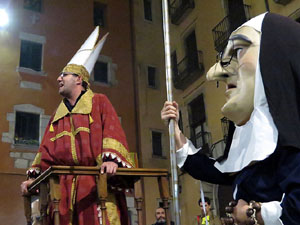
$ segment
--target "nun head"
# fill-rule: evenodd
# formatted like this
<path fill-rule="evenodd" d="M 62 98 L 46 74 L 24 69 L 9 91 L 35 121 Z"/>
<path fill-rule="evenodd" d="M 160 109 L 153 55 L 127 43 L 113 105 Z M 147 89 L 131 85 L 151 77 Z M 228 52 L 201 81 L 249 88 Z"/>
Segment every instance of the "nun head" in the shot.
<path fill-rule="evenodd" d="M 221 108 L 223 115 L 238 125 L 244 125 L 249 120 L 254 107 L 254 99 L 255 77 L 259 54 L 260 42 L 260 32 L 249 26 L 242 26 L 236 30 L 231 34 L 227 45 L 220 57 L 219 61 L 215 65 L 211 67 L 207 74 L 207 80 L 222 81 L 226 84 L 226 90 L 225 94 L 226 98 L 226 104 Z"/>

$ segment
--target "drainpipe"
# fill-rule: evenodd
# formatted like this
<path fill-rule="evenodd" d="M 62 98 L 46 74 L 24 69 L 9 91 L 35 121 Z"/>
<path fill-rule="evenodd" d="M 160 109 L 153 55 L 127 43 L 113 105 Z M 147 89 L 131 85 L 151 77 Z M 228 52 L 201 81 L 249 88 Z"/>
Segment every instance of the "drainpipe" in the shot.
<path fill-rule="evenodd" d="M 136 151 L 138 159 L 138 164 L 140 168 L 143 168 L 143 161 L 141 145 L 141 139 L 140 135 L 141 131 L 140 117 L 139 102 L 139 87 L 137 70 L 136 53 L 136 45 L 134 19 L 134 0 L 129 0 L 128 3 L 129 3 L 130 23 L 131 48 L 132 56 L 132 68 L 133 74 L 134 96 L 135 113 L 135 117 L 136 145 Z M 142 194 L 143 198 L 142 207 L 143 221 L 138 222 L 145 225 L 146 223 L 146 210 L 145 196 L 144 179 L 141 179 L 142 187 Z"/>

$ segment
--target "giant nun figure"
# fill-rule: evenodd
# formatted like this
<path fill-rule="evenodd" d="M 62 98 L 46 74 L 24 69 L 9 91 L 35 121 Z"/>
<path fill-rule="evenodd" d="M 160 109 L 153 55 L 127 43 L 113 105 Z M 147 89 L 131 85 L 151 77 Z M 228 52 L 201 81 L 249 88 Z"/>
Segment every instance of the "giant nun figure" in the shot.
<path fill-rule="evenodd" d="M 255 224 L 275 225 L 279 224 L 292 225 L 300 224 L 300 24 L 285 17 L 270 13 L 266 13 L 258 16 L 247 22 L 233 32 L 223 53 L 220 60 L 207 73 L 207 80 L 226 82 L 226 103 L 221 109 L 223 114 L 235 124 L 235 128 L 230 137 L 224 156 L 221 160 L 215 160 L 207 157 L 188 140 L 184 137 L 175 122 L 175 135 L 178 166 L 183 168 L 194 178 L 213 183 L 233 185 L 234 190 L 233 197 L 237 202 L 232 214 L 235 224 L 248 224 L 249 220 L 254 218 Z M 161 113 L 162 119 L 167 120 L 171 118 L 178 122 L 178 106 L 176 102 L 166 102 Z M 259 202 L 260 210 L 246 214 L 252 206 L 251 201 Z"/>

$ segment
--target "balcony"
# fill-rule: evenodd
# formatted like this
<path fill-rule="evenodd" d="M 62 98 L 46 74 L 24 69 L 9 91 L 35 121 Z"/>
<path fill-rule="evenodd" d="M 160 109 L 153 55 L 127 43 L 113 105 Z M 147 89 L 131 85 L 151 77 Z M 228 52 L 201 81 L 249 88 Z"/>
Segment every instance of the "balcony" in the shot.
<path fill-rule="evenodd" d="M 229 15 L 228 15 L 220 21 L 212 30 L 215 48 L 215 49 L 217 52 L 221 52 L 225 47 L 227 44 L 228 39 L 230 35 L 233 30 L 230 29 L 230 26 Z M 245 15 L 247 20 L 251 19 L 250 14 L 250 6 L 248 5 L 244 5 Z"/>
<path fill-rule="evenodd" d="M 195 6 L 194 0 L 174 0 L 171 4 L 170 2 L 169 10 L 170 8 L 171 21 L 173 24 L 178 25 L 183 21 L 190 12 Z"/>
<path fill-rule="evenodd" d="M 278 4 L 285 5 L 291 2 L 291 0 L 274 0 L 274 2 Z"/>
<path fill-rule="evenodd" d="M 199 78 L 200 78 L 204 71 L 203 59 L 203 55 L 202 51 L 197 51 L 197 55 L 195 56 L 191 55 L 184 58 L 178 63 L 176 68 L 173 68 L 173 81 L 175 89 L 179 89 L 183 90 Z"/>
<path fill-rule="evenodd" d="M 211 138 L 211 134 L 210 132 L 202 131 L 203 132 L 198 132 L 195 136 L 191 138 L 192 142 L 196 148 L 202 148 L 201 152 L 206 155 L 211 156 L 211 149 L 212 143 Z"/>

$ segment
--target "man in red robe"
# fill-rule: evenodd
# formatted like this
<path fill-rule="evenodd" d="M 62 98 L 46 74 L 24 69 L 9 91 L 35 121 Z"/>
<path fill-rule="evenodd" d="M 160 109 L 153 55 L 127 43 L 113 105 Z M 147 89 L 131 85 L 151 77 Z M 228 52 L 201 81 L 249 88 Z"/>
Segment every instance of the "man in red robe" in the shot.
<path fill-rule="evenodd" d="M 94 49 L 86 46 L 88 41 L 93 34 L 97 34 L 96 28 L 95 30 L 66 67 L 58 78 L 59 92 L 64 98 L 51 118 L 47 127 L 40 147 L 32 166 L 28 171 L 29 180 L 23 182 L 21 186 L 23 194 L 27 194 L 27 187 L 40 172 L 46 170 L 49 166 L 56 165 L 79 166 L 93 166 L 100 165 L 102 173 L 114 174 L 119 166 L 130 168 L 134 165 L 128 153 L 128 147 L 125 135 L 113 106 L 105 95 L 93 93 L 89 88 L 89 84 L 88 79 L 94 65 L 94 61 L 88 65 L 81 64 L 80 61 L 87 62 L 100 45 L 100 50 L 103 45 L 100 41 Z M 59 207 L 60 213 L 60 225 L 100 225 L 100 212 L 97 203 L 97 195 L 95 178 L 91 176 L 60 175 L 61 199 Z M 112 225 L 127 224 L 128 219 L 126 212 L 120 216 L 120 209 L 116 206 L 124 205 L 124 202 L 120 202 L 120 198 L 116 199 L 114 194 L 110 194 L 108 198 L 107 206 L 107 221 Z M 93 50 L 86 61 L 86 56 L 78 56 L 82 49 L 88 48 Z M 97 58 L 100 51 L 99 48 L 96 54 Z M 52 224 L 50 220 L 48 224 Z"/>

